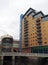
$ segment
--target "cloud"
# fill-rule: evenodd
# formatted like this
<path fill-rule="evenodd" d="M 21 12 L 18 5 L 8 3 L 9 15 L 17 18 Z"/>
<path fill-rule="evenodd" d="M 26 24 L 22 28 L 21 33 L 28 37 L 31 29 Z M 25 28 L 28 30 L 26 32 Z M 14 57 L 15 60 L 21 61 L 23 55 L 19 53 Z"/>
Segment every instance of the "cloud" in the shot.
<path fill-rule="evenodd" d="M 48 13 L 48 0 L 0 0 L 0 30 L 1 28 L 3 32 L 4 31 L 13 36 L 15 40 L 16 39 L 19 39 L 20 31 L 20 15 L 25 13 L 30 7 L 39 11 L 41 10 L 42 11 L 46 14 Z M 0 31 L 0 33 L 1 33 L 1 32 Z"/>

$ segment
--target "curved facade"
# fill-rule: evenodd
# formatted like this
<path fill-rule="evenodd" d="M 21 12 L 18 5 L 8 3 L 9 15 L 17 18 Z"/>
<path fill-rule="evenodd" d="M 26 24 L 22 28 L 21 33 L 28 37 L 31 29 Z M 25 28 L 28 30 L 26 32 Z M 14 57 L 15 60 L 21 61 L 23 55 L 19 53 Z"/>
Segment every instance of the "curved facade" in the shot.
<path fill-rule="evenodd" d="M 13 48 L 13 37 L 8 35 L 5 36 L 2 36 L 1 43 L 2 48 L 1 49 L 2 52 L 12 52 L 13 50 L 12 46 Z"/>

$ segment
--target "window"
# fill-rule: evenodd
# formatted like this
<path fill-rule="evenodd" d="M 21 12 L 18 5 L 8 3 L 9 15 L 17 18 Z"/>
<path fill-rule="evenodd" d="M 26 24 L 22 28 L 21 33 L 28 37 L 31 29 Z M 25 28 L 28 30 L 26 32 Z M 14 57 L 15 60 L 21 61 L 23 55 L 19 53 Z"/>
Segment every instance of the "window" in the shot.
<path fill-rule="evenodd" d="M 47 44 L 47 42 L 43 42 L 46 44 Z"/>
<path fill-rule="evenodd" d="M 37 37 L 36 35 L 35 37 Z"/>
<path fill-rule="evenodd" d="M 34 33 L 33 34 L 34 36 Z"/>
<path fill-rule="evenodd" d="M 37 42 L 37 39 L 36 40 Z"/>
<path fill-rule="evenodd" d="M 31 43 L 31 45 L 32 45 L 32 44 Z"/>

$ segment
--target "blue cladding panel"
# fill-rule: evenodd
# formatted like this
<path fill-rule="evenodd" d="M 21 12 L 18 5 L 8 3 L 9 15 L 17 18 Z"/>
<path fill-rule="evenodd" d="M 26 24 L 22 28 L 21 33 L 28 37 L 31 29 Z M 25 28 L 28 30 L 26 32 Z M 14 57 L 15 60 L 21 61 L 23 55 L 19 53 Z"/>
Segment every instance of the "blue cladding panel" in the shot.
<path fill-rule="evenodd" d="M 42 17 L 42 21 L 48 21 L 48 16 L 43 18 Z"/>
<path fill-rule="evenodd" d="M 23 50 L 22 49 L 22 24 L 23 14 L 21 14 L 20 17 L 20 40 L 19 51 Z"/>
<path fill-rule="evenodd" d="M 35 14 L 34 18 L 42 17 L 42 14 L 40 13 L 36 15 Z"/>

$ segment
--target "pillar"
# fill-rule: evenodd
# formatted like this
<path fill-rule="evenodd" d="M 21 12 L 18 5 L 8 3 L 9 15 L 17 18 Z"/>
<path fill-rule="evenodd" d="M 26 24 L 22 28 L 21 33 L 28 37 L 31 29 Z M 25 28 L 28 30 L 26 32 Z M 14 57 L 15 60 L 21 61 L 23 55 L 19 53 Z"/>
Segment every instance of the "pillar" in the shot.
<path fill-rule="evenodd" d="M 12 59 L 12 65 L 15 65 L 15 56 L 13 56 Z"/>

